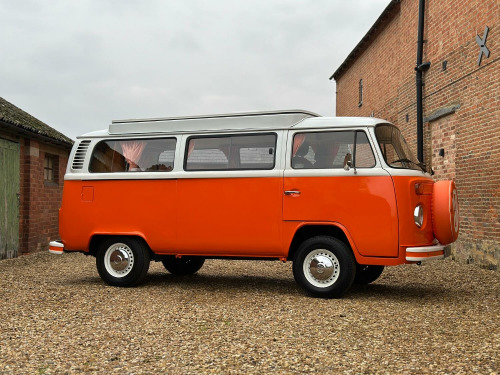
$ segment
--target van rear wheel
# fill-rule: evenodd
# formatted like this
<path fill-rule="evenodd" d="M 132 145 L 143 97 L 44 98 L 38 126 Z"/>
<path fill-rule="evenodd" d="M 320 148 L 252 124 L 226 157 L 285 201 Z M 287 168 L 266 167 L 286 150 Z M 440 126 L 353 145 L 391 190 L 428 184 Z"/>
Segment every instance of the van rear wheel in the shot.
<path fill-rule="evenodd" d="M 327 236 L 317 236 L 304 241 L 299 247 L 293 262 L 293 272 L 296 282 L 310 295 L 314 297 L 327 298 L 339 298 L 352 286 L 356 271 L 356 264 L 352 253 L 348 247 L 340 240 Z"/>
<path fill-rule="evenodd" d="M 126 237 L 114 237 L 106 240 L 101 243 L 98 249 L 96 257 L 96 264 L 99 275 L 106 283 L 112 286 L 128 287 L 135 286 L 142 282 L 148 271 L 150 263 L 150 255 L 149 250 L 144 243 L 137 239 Z"/>
<path fill-rule="evenodd" d="M 194 274 L 199 271 L 205 262 L 205 258 L 201 257 L 193 256 L 183 256 L 179 258 L 172 255 L 168 255 L 161 261 L 166 270 L 175 275 L 181 276 Z"/>

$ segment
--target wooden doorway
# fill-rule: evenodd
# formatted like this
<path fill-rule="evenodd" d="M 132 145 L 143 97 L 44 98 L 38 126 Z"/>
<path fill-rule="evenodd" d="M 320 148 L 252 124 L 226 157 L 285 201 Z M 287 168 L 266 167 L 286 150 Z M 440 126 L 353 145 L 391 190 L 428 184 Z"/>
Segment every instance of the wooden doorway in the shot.
<path fill-rule="evenodd" d="M 18 255 L 19 243 L 19 205 L 20 183 L 20 144 L 0 138 L 0 259 L 14 258 Z"/>

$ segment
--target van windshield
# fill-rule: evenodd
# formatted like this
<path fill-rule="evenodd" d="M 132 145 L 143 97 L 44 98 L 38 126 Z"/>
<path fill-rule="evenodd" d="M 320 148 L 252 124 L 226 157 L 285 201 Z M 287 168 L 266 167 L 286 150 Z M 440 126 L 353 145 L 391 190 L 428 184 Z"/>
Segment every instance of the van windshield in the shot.
<path fill-rule="evenodd" d="M 375 132 L 377 140 L 385 161 L 389 167 L 401 169 L 412 169 L 426 171 L 424 165 L 420 163 L 416 157 L 413 154 L 400 131 L 396 126 L 386 124 L 376 126 Z"/>

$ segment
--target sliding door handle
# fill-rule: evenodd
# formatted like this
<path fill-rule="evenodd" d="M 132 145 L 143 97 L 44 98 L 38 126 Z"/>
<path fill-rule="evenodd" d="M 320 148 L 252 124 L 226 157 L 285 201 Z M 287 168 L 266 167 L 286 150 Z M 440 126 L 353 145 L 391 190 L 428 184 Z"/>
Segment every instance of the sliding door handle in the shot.
<path fill-rule="evenodd" d="M 300 191 L 296 190 L 287 190 L 289 191 L 285 191 L 284 194 L 287 195 L 300 195 L 301 193 Z"/>

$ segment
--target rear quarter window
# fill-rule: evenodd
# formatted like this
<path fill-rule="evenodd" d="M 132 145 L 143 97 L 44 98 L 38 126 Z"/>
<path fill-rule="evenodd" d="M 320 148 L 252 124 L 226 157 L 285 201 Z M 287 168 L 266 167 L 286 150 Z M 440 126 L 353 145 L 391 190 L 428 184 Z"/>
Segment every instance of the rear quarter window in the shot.
<path fill-rule="evenodd" d="M 88 170 L 92 173 L 134 172 L 168 172 L 172 170 L 174 166 L 174 161 L 176 142 L 176 138 L 165 138 L 161 139 L 146 139 L 108 140 L 99 142 L 95 147 L 92 154 Z"/>

